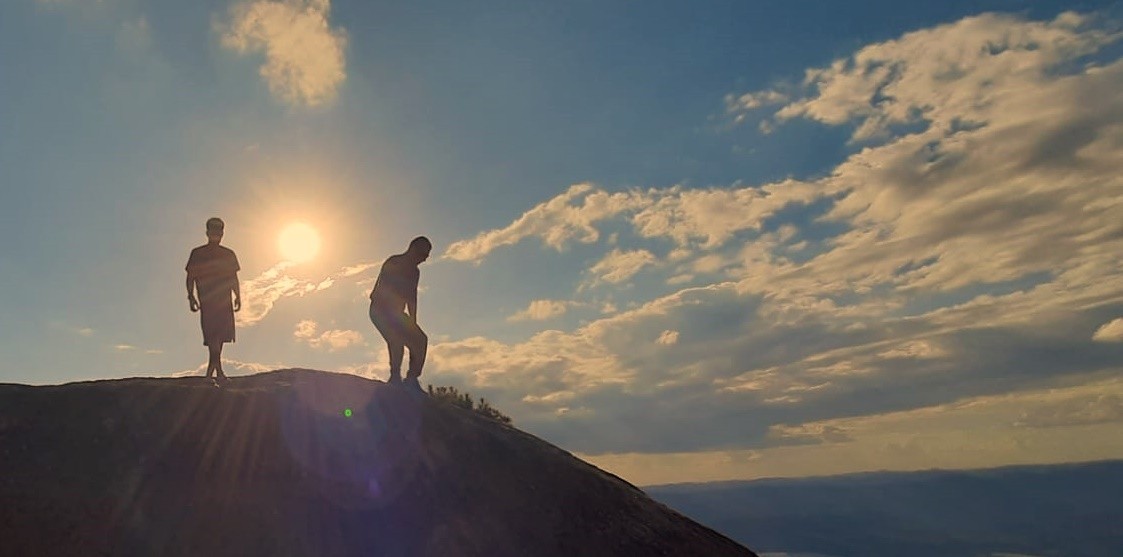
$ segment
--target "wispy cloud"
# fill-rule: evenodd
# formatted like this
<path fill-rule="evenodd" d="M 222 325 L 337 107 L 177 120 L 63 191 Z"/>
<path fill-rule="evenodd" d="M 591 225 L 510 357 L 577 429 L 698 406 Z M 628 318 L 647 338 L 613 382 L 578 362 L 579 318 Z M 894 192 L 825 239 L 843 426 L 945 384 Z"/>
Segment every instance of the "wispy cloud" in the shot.
<path fill-rule="evenodd" d="M 454 242 L 444 255 L 454 260 L 478 262 L 496 249 L 515 244 L 527 238 L 538 237 L 549 247 L 561 251 L 573 242 L 590 244 L 598 241 L 602 235 L 598 226 L 622 217 L 627 218 L 639 236 L 647 238 L 667 238 L 682 246 L 699 244 L 708 250 L 729 241 L 737 232 L 760 229 L 764 220 L 791 204 L 804 204 L 833 193 L 823 186 L 789 180 L 757 187 L 692 189 L 681 187 L 610 193 L 591 184 L 577 184 L 555 197 L 538 205 L 504 228 L 484 232 L 471 239 Z"/>
<path fill-rule="evenodd" d="M 625 251 L 618 249 L 614 249 L 592 266 L 589 270 L 594 276 L 594 283 L 601 281 L 616 284 L 624 282 L 632 278 L 645 267 L 656 263 L 656 258 L 652 253 L 643 249 Z"/>
<path fill-rule="evenodd" d="M 295 366 L 285 364 L 265 364 L 257 362 L 249 362 L 226 358 L 222 359 L 225 374 L 231 375 L 242 375 L 255 374 L 280 369 L 287 369 Z M 186 377 L 190 376 L 203 375 L 207 368 L 208 364 L 204 362 L 197 367 L 174 372 L 167 374 L 173 377 Z"/>
<path fill-rule="evenodd" d="M 345 51 L 347 41 L 345 32 L 329 25 L 330 0 L 240 0 L 229 9 L 228 19 L 220 25 L 222 46 L 241 53 L 262 53 L 266 59 L 259 72 L 277 98 L 294 105 L 316 106 L 333 101 L 346 77 Z"/>
<path fill-rule="evenodd" d="M 678 342 L 680 333 L 678 331 L 670 330 L 664 330 L 656 340 L 656 343 L 661 345 L 668 346 L 674 345 Z"/>
<path fill-rule="evenodd" d="M 594 243 L 600 238 L 600 232 L 594 225 L 630 210 L 634 210 L 644 204 L 644 195 L 636 192 L 609 193 L 585 183 L 571 186 L 562 194 L 529 210 L 505 228 L 483 232 L 474 238 L 455 242 L 446 250 L 445 257 L 460 261 L 478 261 L 499 247 L 513 245 L 528 237 L 539 237 L 546 245 L 561 251 L 569 242 Z M 580 200 L 579 205 L 573 203 Z"/>
<path fill-rule="evenodd" d="M 342 278 L 351 277 L 367 271 L 377 265 L 365 263 L 349 266 L 337 272 L 318 280 L 307 280 L 291 276 L 285 272 L 296 264 L 289 262 L 280 262 L 254 278 L 243 281 L 241 285 L 243 308 L 237 315 L 239 326 L 252 326 L 266 317 L 280 299 L 291 297 L 301 297 L 332 288 Z"/>
<path fill-rule="evenodd" d="M 281 262 L 256 277 L 242 282 L 241 287 L 243 306 L 241 310 L 237 315 L 239 326 L 251 326 L 262 320 L 273 308 L 275 303 L 282 298 L 297 296 L 303 296 L 318 290 L 323 281 L 308 281 L 287 275 L 285 271 L 295 264 L 288 262 Z"/>
<path fill-rule="evenodd" d="M 1123 318 L 1118 318 L 1099 327 L 1093 335 L 1093 340 L 1104 342 L 1123 342 Z"/>

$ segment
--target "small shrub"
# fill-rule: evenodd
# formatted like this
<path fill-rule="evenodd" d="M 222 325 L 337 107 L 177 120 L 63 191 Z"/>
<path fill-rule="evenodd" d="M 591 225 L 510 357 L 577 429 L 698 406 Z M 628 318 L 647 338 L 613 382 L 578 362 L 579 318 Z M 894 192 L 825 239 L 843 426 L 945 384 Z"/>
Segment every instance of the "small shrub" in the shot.
<path fill-rule="evenodd" d="M 462 408 L 473 411 L 490 419 L 506 424 L 512 424 L 512 419 L 493 406 L 482 397 L 476 402 L 468 392 L 460 392 L 457 388 L 449 386 L 441 386 L 435 387 L 430 384 L 427 389 L 431 398 Z"/>

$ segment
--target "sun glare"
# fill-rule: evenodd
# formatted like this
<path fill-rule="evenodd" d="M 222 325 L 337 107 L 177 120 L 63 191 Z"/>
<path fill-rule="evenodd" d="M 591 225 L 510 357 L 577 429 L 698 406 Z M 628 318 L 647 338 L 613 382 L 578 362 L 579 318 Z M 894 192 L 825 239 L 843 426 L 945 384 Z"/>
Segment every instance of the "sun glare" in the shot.
<path fill-rule="evenodd" d="M 318 232 L 306 223 L 291 223 L 282 230 L 278 239 L 278 247 L 283 258 L 294 263 L 303 263 L 311 260 L 317 255 L 321 244 Z"/>

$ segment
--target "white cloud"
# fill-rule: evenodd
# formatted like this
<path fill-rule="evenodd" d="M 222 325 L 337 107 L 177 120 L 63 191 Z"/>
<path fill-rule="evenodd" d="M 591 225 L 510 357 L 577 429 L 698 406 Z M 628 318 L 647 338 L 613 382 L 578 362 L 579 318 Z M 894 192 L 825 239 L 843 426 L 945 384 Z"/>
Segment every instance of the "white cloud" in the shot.
<path fill-rule="evenodd" d="M 679 339 L 679 332 L 672 330 L 664 330 L 656 340 L 656 343 L 661 345 L 668 346 L 676 344 Z"/>
<path fill-rule="evenodd" d="M 1053 308 L 1094 291 L 1106 293 L 1103 277 L 1114 273 L 1111 260 L 1118 247 L 1123 211 L 1116 148 L 1123 108 L 1118 96 L 1108 93 L 1123 83 L 1123 66 L 1118 62 L 1060 73 L 1056 67 L 1074 61 L 1118 37 L 1089 27 L 1089 18 L 1067 14 L 1045 23 L 991 14 L 908 34 L 895 41 L 866 46 L 851 58 L 808 71 L 807 85 L 812 94 L 780 108 L 779 119 L 803 117 L 834 125 L 856 123 L 855 139 L 882 138 L 882 144 L 859 151 L 818 184 L 839 199 L 825 217 L 849 225 L 849 230 L 830 241 L 825 252 L 799 267 L 771 255 L 751 266 L 758 279 L 746 288 L 781 296 L 864 294 L 881 286 L 905 293 L 948 290 L 1019 280 L 1040 272 L 1054 275 L 1050 292 L 1040 291 L 1040 301 Z M 908 123 L 919 128 L 898 133 L 893 126 Z"/>
<path fill-rule="evenodd" d="M 618 249 L 614 249 L 592 266 L 589 270 L 594 276 L 594 281 L 601 281 L 616 284 L 629 280 L 645 267 L 656 263 L 655 255 L 644 249 L 626 251 Z"/>
<path fill-rule="evenodd" d="M 245 375 L 262 373 L 275 370 L 292 368 L 292 366 L 285 364 L 264 364 L 256 362 L 248 362 L 226 358 L 222 359 L 224 371 L 228 375 Z M 183 370 L 166 374 L 175 377 L 180 377 L 199 376 L 204 375 L 209 364 L 204 363 L 195 368 Z"/>
<path fill-rule="evenodd" d="M 949 131 L 970 122 L 986 123 L 992 112 L 1009 110 L 1003 101 L 1027 84 L 1054 80 L 1049 71 L 1061 63 L 1076 59 L 1118 39 L 1117 35 L 1087 27 L 1092 18 L 1069 12 L 1047 22 L 1026 21 L 1016 16 L 1000 14 L 984 14 L 949 24 L 904 34 L 900 39 L 868 45 L 849 58 L 837 60 L 829 67 L 808 69 L 804 84 L 815 89 L 815 94 L 792 102 L 777 112 L 779 120 L 803 117 L 831 124 L 859 122 L 853 137 L 860 140 L 890 134 L 890 126 L 928 121 L 932 127 Z"/>
<path fill-rule="evenodd" d="M 338 273 L 341 278 L 351 277 L 357 275 L 362 274 L 371 269 L 379 267 L 379 265 L 375 263 L 364 263 L 345 267 Z"/>
<path fill-rule="evenodd" d="M 317 322 L 310 320 L 301 320 L 294 328 L 294 337 L 314 348 L 324 348 L 333 351 L 355 345 L 361 345 L 365 343 L 362 334 L 356 331 L 335 329 L 319 332 Z"/>
<path fill-rule="evenodd" d="M 528 307 L 508 317 L 508 321 L 516 322 L 520 321 L 533 320 L 538 321 L 545 320 L 565 314 L 569 306 L 573 302 L 554 300 L 535 300 L 530 303 Z"/>
<path fill-rule="evenodd" d="M 1098 328 L 1093 335 L 1093 340 L 1101 342 L 1123 342 L 1123 318 L 1118 318 L 1106 323 Z"/>
<path fill-rule="evenodd" d="M 684 247 L 698 241 L 705 249 L 712 249 L 728 241 L 738 232 L 760 229 L 764 221 L 789 205 L 808 203 L 833 192 L 822 186 L 788 180 L 758 187 L 695 189 L 677 187 L 609 193 L 588 183 L 573 185 L 563 193 L 535 207 L 504 228 L 486 231 L 473 238 L 454 242 L 445 253 L 445 257 L 461 261 L 478 262 L 495 249 L 515 244 L 529 237 L 538 237 L 548 246 L 560 252 L 572 242 L 590 244 L 600 240 L 599 225 L 616 218 L 629 217 L 637 235 L 649 238 L 667 238 Z M 679 249 L 668 254 L 671 261 L 686 257 L 691 251 Z"/>
<path fill-rule="evenodd" d="M 643 203 L 643 195 L 636 192 L 610 194 L 596 188 L 590 184 L 584 183 L 571 186 L 563 193 L 529 210 L 505 228 L 484 232 L 471 239 L 454 242 L 446 251 L 445 257 L 460 261 L 479 261 L 492 251 L 503 246 L 513 245 L 528 237 L 539 237 L 546 245 L 561 251 L 569 242 L 594 243 L 600 238 L 599 231 L 592 225 L 634 209 Z M 573 204 L 580 199 L 581 205 Z"/>
<path fill-rule="evenodd" d="M 288 268 L 292 267 L 292 263 L 282 262 L 251 279 L 242 281 L 241 286 L 241 296 L 243 304 L 241 311 L 237 314 L 238 324 L 242 326 L 251 326 L 262 320 L 272 309 L 275 303 L 282 298 L 305 295 L 316 291 L 316 283 L 289 276 L 285 272 Z"/>
<path fill-rule="evenodd" d="M 737 96 L 727 95 L 725 100 L 727 108 L 730 112 L 737 112 L 756 109 L 765 106 L 785 103 L 789 101 L 788 95 L 774 90 L 759 91 L 761 92 L 747 93 Z"/>
<path fill-rule="evenodd" d="M 332 288 L 339 279 L 359 274 L 375 266 L 374 264 L 362 264 L 346 267 L 335 273 L 316 281 L 302 279 L 291 276 L 285 272 L 295 265 L 290 262 L 280 262 L 254 278 L 242 281 L 241 287 L 243 306 L 240 312 L 235 315 L 239 326 L 251 326 L 259 322 L 267 316 L 280 299 L 292 297 L 301 297 Z"/>
<path fill-rule="evenodd" d="M 345 59 L 346 35 L 341 29 L 329 25 L 330 0 L 241 0 L 230 7 L 227 21 L 220 26 L 222 46 L 241 53 L 260 52 L 266 59 L 259 72 L 273 94 L 280 99 L 291 104 L 312 106 L 324 104 L 333 100 L 346 77 Z"/>

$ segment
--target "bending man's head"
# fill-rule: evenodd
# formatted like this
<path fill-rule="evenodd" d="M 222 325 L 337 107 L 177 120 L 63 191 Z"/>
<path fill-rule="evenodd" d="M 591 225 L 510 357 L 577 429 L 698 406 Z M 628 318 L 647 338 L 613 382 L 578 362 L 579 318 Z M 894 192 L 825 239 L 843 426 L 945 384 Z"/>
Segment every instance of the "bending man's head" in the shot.
<path fill-rule="evenodd" d="M 432 245 L 429 239 L 424 236 L 415 237 L 410 243 L 406 254 L 418 264 L 427 260 L 432 249 Z"/>

